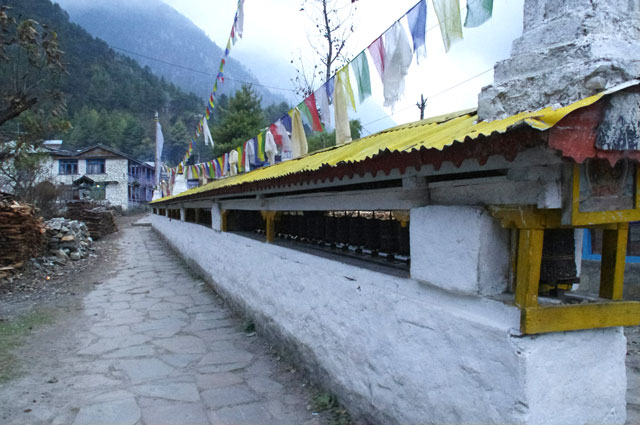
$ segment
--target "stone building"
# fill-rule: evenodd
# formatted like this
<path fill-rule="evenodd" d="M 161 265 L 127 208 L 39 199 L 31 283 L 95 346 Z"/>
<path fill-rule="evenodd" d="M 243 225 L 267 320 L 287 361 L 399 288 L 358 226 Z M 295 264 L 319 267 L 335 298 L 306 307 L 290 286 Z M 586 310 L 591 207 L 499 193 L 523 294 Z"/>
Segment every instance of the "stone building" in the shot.
<path fill-rule="evenodd" d="M 70 200 L 90 199 L 97 201 L 104 201 L 114 206 L 120 207 L 124 210 L 134 206 L 148 203 L 152 199 L 155 168 L 151 165 L 144 163 L 111 148 L 100 144 L 78 151 L 69 151 L 61 149 L 62 141 L 48 141 L 43 145 L 51 154 L 51 159 L 49 163 L 50 175 L 54 183 L 60 185 L 63 190 L 63 199 Z"/>
<path fill-rule="evenodd" d="M 640 302 L 623 300 L 625 259 L 629 222 L 640 221 L 640 131 L 640 83 L 637 79 L 640 1 L 525 0 L 524 35 L 514 42 L 512 58 L 496 65 L 496 82 L 481 92 L 478 111 L 465 111 L 403 125 L 340 146 L 212 183 L 152 202 L 154 228 L 231 304 L 254 321 L 260 331 L 334 392 L 358 419 L 373 423 L 406 424 L 480 423 L 485 424 L 624 424 L 626 419 L 625 326 L 640 325 Z M 575 291 L 580 275 L 582 229 L 586 228 L 602 231 L 600 282 L 594 295 Z"/>

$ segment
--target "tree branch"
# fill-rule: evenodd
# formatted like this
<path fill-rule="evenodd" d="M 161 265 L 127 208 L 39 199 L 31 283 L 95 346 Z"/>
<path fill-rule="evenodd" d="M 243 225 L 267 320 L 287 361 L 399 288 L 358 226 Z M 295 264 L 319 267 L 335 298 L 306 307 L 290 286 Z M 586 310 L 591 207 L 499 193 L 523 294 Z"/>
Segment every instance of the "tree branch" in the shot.
<path fill-rule="evenodd" d="M 19 98 L 13 98 L 10 103 L 8 107 L 0 111 L 0 126 L 2 126 L 5 122 L 17 117 L 21 114 L 29 109 L 34 106 L 38 102 L 37 97 L 34 97 L 27 99 L 24 96 Z"/>

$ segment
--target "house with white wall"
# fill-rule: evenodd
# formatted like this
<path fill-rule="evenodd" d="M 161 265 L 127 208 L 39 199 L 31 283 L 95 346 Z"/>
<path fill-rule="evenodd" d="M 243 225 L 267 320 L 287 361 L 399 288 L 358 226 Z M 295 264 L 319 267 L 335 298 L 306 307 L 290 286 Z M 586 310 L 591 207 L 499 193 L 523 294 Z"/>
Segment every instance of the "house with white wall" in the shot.
<path fill-rule="evenodd" d="M 147 204 L 152 198 L 155 167 L 129 156 L 112 148 L 99 144 L 77 151 L 70 151 L 61 149 L 62 141 L 46 141 L 43 146 L 52 156 L 48 163 L 49 173 L 55 184 L 61 186 L 64 199 L 69 200 L 89 199 L 110 204 L 121 208 L 125 210 L 133 206 Z"/>

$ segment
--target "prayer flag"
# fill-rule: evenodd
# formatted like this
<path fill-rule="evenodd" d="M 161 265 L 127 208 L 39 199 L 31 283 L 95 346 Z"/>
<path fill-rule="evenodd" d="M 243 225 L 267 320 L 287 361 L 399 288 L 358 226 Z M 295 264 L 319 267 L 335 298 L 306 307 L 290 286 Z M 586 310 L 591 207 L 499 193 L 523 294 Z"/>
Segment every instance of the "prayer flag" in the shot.
<path fill-rule="evenodd" d="M 238 0 L 237 18 L 235 23 L 236 33 L 240 39 L 243 35 L 244 17 L 244 13 L 243 6 L 244 0 Z"/>
<path fill-rule="evenodd" d="M 257 156 L 261 163 L 266 161 L 265 150 L 265 132 L 263 131 L 257 135 L 257 143 L 258 147 L 257 152 Z"/>
<path fill-rule="evenodd" d="M 333 103 L 333 96 L 335 88 L 335 76 L 332 76 L 325 84 L 325 85 L 327 96 L 329 103 Z"/>
<path fill-rule="evenodd" d="M 384 106 L 392 106 L 397 102 L 404 92 L 405 86 L 405 78 L 413 58 L 410 44 L 404 29 L 398 20 L 385 34 L 385 52 L 386 64 L 383 76 L 384 98 Z"/>
<path fill-rule="evenodd" d="M 368 62 L 365 52 L 363 51 L 351 62 L 357 82 L 359 99 L 361 104 L 365 99 L 371 95 L 371 89 L 370 76 Z"/>
<path fill-rule="evenodd" d="M 311 128 L 313 119 L 312 118 L 311 113 L 308 108 L 304 101 L 297 105 L 297 107 L 300 111 L 305 122 L 307 124 L 308 124 Z"/>
<path fill-rule="evenodd" d="M 292 150 L 293 158 L 299 157 L 308 153 L 308 146 L 306 136 L 302 122 L 301 117 L 300 111 L 295 107 L 294 109 L 290 111 L 292 122 Z"/>
<path fill-rule="evenodd" d="M 446 52 L 450 51 L 451 44 L 463 39 L 459 2 L 458 0 L 432 0 L 435 11 L 440 27 L 442 37 Z"/>
<path fill-rule="evenodd" d="M 210 144 L 212 148 L 214 147 L 214 143 L 208 125 L 207 120 L 203 120 L 204 139 L 205 145 L 209 145 Z"/>
<path fill-rule="evenodd" d="M 282 136 L 279 132 L 274 122 L 269 128 L 269 129 L 272 134 L 274 138 L 276 145 L 281 146 L 282 146 Z"/>
<path fill-rule="evenodd" d="M 318 103 L 319 110 L 321 121 L 324 124 L 325 128 L 329 128 L 331 125 L 331 115 L 329 105 L 329 100 L 326 87 L 325 88 L 326 83 L 316 91 L 316 96 Z"/>
<path fill-rule="evenodd" d="M 467 13 L 464 25 L 466 27 L 475 27 L 479 26 L 485 22 L 492 17 L 493 0 L 467 0 Z"/>
<path fill-rule="evenodd" d="M 368 48 L 369 52 L 379 74 L 382 80 L 384 74 L 385 62 L 384 52 L 385 52 L 384 44 L 382 36 L 381 36 L 373 42 Z"/>
<path fill-rule="evenodd" d="M 342 83 L 345 90 L 345 94 L 348 96 L 348 100 L 350 100 L 350 105 L 355 112 L 356 110 L 355 100 L 350 80 L 349 66 L 348 64 L 338 71 L 338 74 L 342 74 L 341 78 L 339 79 Z"/>
<path fill-rule="evenodd" d="M 292 123 L 290 115 L 289 115 L 291 111 L 289 111 L 289 113 L 285 115 L 280 119 L 286 130 L 290 132 L 292 131 Z"/>
<path fill-rule="evenodd" d="M 290 138 L 287 130 L 283 124 L 281 119 L 280 119 L 274 123 L 279 135 L 281 136 L 282 146 L 283 157 L 285 156 L 290 157 L 292 150 L 292 146 Z M 286 152 L 286 155 L 283 154 Z"/>
<path fill-rule="evenodd" d="M 311 95 L 306 98 L 304 102 L 308 109 L 311 115 L 312 123 L 312 130 L 320 132 L 323 130 L 316 104 L 315 94 L 311 92 Z"/>
<path fill-rule="evenodd" d="M 228 42 L 225 49 L 225 56 L 228 56 L 230 52 L 231 46 L 231 39 L 228 39 Z"/>
<path fill-rule="evenodd" d="M 213 93 L 212 95 L 211 93 L 209 100 L 209 104 L 213 110 L 215 108 L 214 101 Z"/>
<path fill-rule="evenodd" d="M 426 30 L 427 5 L 426 0 L 422 0 L 407 13 L 407 18 L 413 42 L 413 50 L 416 55 L 417 62 L 419 63 L 419 58 L 426 58 L 426 46 L 425 42 Z"/>
<path fill-rule="evenodd" d="M 334 95 L 334 106 L 335 122 L 336 144 L 338 145 L 351 142 L 351 137 L 347 107 L 347 100 L 344 87 L 344 83 L 341 81 L 343 77 L 342 73 L 338 71 Z"/>

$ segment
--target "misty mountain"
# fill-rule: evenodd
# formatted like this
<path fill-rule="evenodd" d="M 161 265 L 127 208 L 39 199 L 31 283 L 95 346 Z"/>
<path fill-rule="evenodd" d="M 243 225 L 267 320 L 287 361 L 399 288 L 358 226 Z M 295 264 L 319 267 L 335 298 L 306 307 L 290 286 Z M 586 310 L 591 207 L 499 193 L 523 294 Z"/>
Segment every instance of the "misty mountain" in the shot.
<path fill-rule="evenodd" d="M 156 75 L 161 76 L 184 90 L 192 92 L 204 99 L 208 99 L 216 77 L 225 46 L 219 46 L 209 39 L 206 34 L 188 19 L 160 0 L 114 0 L 103 2 L 80 0 L 56 0 L 70 15 L 71 20 L 80 25 L 93 35 L 105 41 L 120 53 L 130 56 L 143 66 L 149 66 Z M 227 57 L 224 70 L 225 80 L 224 84 L 219 84 L 218 93 L 232 95 L 245 82 L 252 83 L 254 89 L 262 98 L 263 106 L 284 101 L 283 97 L 255 84 L 260 82 L 240 63 L 231 57 Z M 167 63 L 163 63 L 152 59 L 159 59 Z"/>

